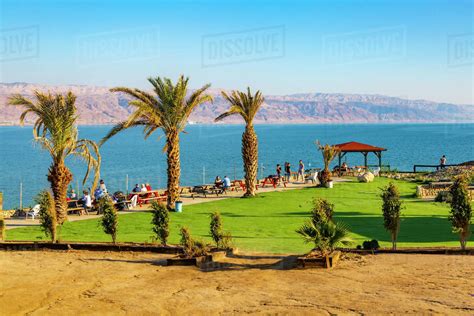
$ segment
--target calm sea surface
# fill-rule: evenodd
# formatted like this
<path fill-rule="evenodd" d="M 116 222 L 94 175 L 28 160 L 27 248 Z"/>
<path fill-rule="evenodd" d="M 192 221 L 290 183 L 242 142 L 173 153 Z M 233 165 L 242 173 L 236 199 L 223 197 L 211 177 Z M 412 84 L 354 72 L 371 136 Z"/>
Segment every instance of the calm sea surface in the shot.
<path fill-rule="evenodd" d="M 403 124 L 398 125 L 257 125 L 256 129 L 259 139 L 260 175 L 274 174 L 275 164 L 290 161 L 294 169 L 301 158 L 308 167 L 322 167 L 321 155 L 316 149 L 314 141 L 318 139 L 323 143 L 333 144 L 354 141 L 366 143 L 388 149 L 383 155 L 383 163 L 399 170 L 411 170 L 414 164 L 437 164 L 441 155 L 446 154 L 449 163 L 457 163 L 474 159 L 474 124 Z M 243 174 L 241 154 L 241 135 L 245 126 L 191 125 L 181 137 L 182 185 L 190 185 L 212 182 L 216 175 L 241 178 Z M 127 174 L 129 179 L 129 190 L 136 183 L 150 182 L 153 187 L 164 187 L 166 183 L 166 158 L 162 150 L 164 140 L 159 133 L 144 141 L 141 129 L 127 131 L 113 138 L 101 148 L 102 162 L 101 178 L 105 180 L 110 191 L 125 190 Z M 20 182 L 23 187 L 23 205 L 30 205 L 35 195 L 42 189 L 48 187 L 46 176 L 50 160 L 49 155 L 32 142 L 32 127 L 0 127 L 0 189 L 4 194 L 4 208 L 8 209 L 19 205 Z M 98 140 L 109 130 L 111 126 L 80 126 L 80 137 Z M 82 190 L 82 178 L 85 169 L 82 162 L 71 160 L 67 161 L 75 176 L 73 186 Z M 347 155 L 346 161 L 350 166 L 363 164 L 363 156 L 357 153 Z M 374 165 L 378 161 L 374 155 L 370 155 L 369 163 Z"/>

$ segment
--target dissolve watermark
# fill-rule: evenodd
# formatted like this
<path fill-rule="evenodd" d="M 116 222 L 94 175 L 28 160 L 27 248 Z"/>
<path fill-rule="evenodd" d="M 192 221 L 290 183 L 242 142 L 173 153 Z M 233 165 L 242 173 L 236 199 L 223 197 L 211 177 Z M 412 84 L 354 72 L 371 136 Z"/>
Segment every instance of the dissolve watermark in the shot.
<path fill-rule="evenodd" d="M 323 37 L 323 62 L 326 64 L 347 64 L 384 61 L 400 60 L 406 56 L 406 28 L 403 26 L 397 26 L 368 30 L 364 31 L 329 35 Z"/>
<path fill-rule="evenodd" d="M 39 26 L 30 26 L 26 27 L 23 27 L 0 30 L 0 61 L 7 61 L 28 59 L 33 58 L 37 58 L 39 55 Z"/>
<path fill-rule="evenodd" d="M 152 27 L 140 28 L 121 31 L 94 34 L 78 37 L 77 42 L 77 63 L 85 66 L 94 65 L 106 62 L 117 62 L 155 58 L 159 57 L 160 37 L 159 28 L 153 25 Z"/>
<path fill-rule="evenodd" d="M 454 67 L 472 65 L 474 62 L 474 33 L 469 33 L 465 34 L 455 35 L 448 36 L 448 60 L 447 62 L 449 67 Z"/>
<path fill-rule="evenodd" d="M 209 67 L 228 64 L 232 64 L 269 59 L 280 58 L 285 55 L 285 30 L 284 26 L 269 27 L 243 31 L 207 35 L 202 37 L 202 67 Z"/>

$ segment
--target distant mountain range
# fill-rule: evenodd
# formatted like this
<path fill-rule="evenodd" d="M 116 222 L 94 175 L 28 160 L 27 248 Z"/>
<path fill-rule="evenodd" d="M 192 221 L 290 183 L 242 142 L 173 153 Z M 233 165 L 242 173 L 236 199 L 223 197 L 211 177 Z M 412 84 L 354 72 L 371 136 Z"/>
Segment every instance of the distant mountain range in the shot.
<path fill-rule="evenodd" d="M 288 95 L 271 95 L 265 96 L 265 102 L 256 118 L 256 123 L 394 123 L 413 122 L 418 123 L 441 122 L 474 122 L 474 106 L 432 102 L 424 100 L 411 100 L 379 95 L 352 94 L 334 93 L 304 93 Z M 56 86 L 22 83 L 0 83 L 0 125 L 17 125 L 21 109 L 6 105 L 8 96 L 14 93 L 18 93 L 31 97 L 34 89 L 55 92 L 64 92 L 70 90 L 77 95 L 77 102 L 80 124 L 110 124 L 118 122 L 126 118 L 132 110 L 128 105 L 129 98 L 122 94 L 112 93 L 105 87 L 77 85 L 60 85 Z M 197 123 L 213 123 L 214 118 L 227 109 L 228 105 L 220 95 L 220 90 L 215 89 L 210 91 L 215 97 L 214 103 L 201 105 L 192 115 L 190 121 Z M 223 123 L 242 123 L 239 117 L 228 117 Z M 31 115 L 26 122 L 31 123 L 35 120 Z"/>

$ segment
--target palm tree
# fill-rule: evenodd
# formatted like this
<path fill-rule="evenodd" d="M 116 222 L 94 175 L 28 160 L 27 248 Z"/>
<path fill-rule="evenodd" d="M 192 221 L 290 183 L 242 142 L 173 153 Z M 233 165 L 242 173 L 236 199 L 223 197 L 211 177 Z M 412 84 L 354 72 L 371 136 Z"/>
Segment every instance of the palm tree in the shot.
<path fill-rule="evenodd" d="M 253 125 L 253 121 L 257 112 L 264 101 L 264 98 L 259 90 L 253 96 L 251 93 L 250 88 L 247 88 L 247 93 L 233 90 L 230 95 L 223 91 L 222 95 L 231 105 L 229 110 L 223 113 L 216 118 L 215 121 L 219 121 L 229 116 L 236 114 L 240 115 L 244 120 L 246 124 L 245 130 L 242 136 L 242 155 L 244 164 L 246 191 L 244 197 L 254 196 L 256 189 L 256 183 L 258 164 L 258 140 Z"/>
<path fill-rule="evenodd" d="M 147 79 L 152 84 L 155 95 L 149 93 L 138 89 L 132 89 L 124 87 L 119 87 L 111 89 L 112 92 L 121 92 L 130 96 L 134 99 L 128 103 L 135 108 L 135 111 L 129 116 L 127 120 L 116 125 L 103 139 L 101 143 L 103 143 L 118 133 L 126 129 L 137 126 L 143 126 L 146 139 L 158 129 L 162 129 L 166 138 L 166 144 L 163 150 L 167 152 L 167 189 L 168 193 L 167 198 L 167 206 L 169 210 L 174 209 L 175 202 L 179 197 L 180 165 L 180 154 L 179 135 L 184 129 L 188 119 L 193 110 L 202 103 L 214 101 L 212 96 L 204 93 L 210 86 L 210 84 L 205 85 L 187 97 L 189 78 L 184 78 L 184 76 L 180 76 L 175 86 L 170 79 L 157 77 Z"/>
<path fill-rule="evenodd" d="M 33 129 L 34 140 L 44 149 L 48 151 L 52 159 L 47 178 L 50 183 L 54 198 L 54 200 L 57 223 L 61 225 L 67 218 L 67 192 L 68 186 L 72 179 L 72 174 L 65 164 L 66 157 L 74 156 L 84 160 L 87 164 L 87 170 L 83 182 L 84 185 L 92 169 L 94 173 L 93 189 L 96 187 L 100 173 L 101 158 L 97 144 L 91 140 L 78 138 L 78 130 L 76 124 L 77 118 L 75 102 L 77 97 L 70 91 L 64 95 L 60 94 L 43 93 L 39 91 L 34 91 L 36 102 L 31 101 L 19 94 L 12 95 L 7 102 L 11 105 L 22 106 L 25 110 L 20 117 L 20 124 L 23 125 L 26 117 L 30 113 L 36 115 L 36 120 Z"/>
<path fill-rule="evenodd" d="M 314 243 L 315 248 L 319 250 L 323 256 L 327 256 L 339 246 L 348 246 L 353 242 L 349 237 L 349 231 L 344 224 L 328 220 L 315 223 L 314 221 L 309 221 L 299 228 L 296 232 L 302 236 L 305 242 L 309 243 L 310 242 Z"/>

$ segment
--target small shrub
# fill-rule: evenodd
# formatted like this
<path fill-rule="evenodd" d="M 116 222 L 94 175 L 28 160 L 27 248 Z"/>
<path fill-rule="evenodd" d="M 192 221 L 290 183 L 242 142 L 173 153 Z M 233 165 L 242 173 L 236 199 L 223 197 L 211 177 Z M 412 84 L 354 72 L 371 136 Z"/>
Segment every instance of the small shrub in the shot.
<path fill-rule="evenodd" d="M 320 222 L 333 220 L 332 219 L 332 218 L 334 210 L 334 204 L 331 203 L 324 199 L 316 198 L 313 201 L 312 217 L 312 221 L 316 224 Z"/>
<path fill-rule="evenodd" d="M 222 220 L 221 216 L 219 212 L 215 212 L 211 214 L 210 215 L 211 220 L 210 225 L 210 233 L 212 238 L 216 244 L 216 247 L 222 249 L 227 249 L 231 248 L 232 238 L 230 232 L 224 232 L 223 229 Z"/>
<path fill-rule="evenodd" d="M 118 216 L 117 211 L 114 206 L 110 199 L 105 198 L 100 200 L 100 208 L 102 209 L 103 215 L 100 222 L 105 233 L 111 235 L 113 244 L 116 244 L 116 239 L 118 227 Z"/>
<path fill-rule="evenodd" d="M 397 238 L 400 226 L 401 206 L 400 196 L 397 188 L 392 182 L 386 187 L 382 189 L 381 199 L 383 200 L 382 209 L 384 220 L 384 226 L 386 230 L 390 232 L 391 236 L 392 245 L 392 249 L 396 251 Z"/>
<path fill-rule="evenodd" d="M 448 191 L 442 191 L 438 192 L 434 200 L 436 202 L 442 202 L 451 203 L 452 199 L 452 196 L 450 192 Z"/>
<path fill-rule="evenodd" d="M 202 241 L 198 240 L 194 240 L 191 236 L 189 229 L 186 227 L 181 227 L 180 231 L 181 239 L 180 243 L 183 248 L 184 256 L 187 258 L 191 258 L 206 255 L 209 251 L 209 246 Z"/>
<path fill-rule="evenodd" d="M 0 241 L 2 241 L 6 240 L 6 225 L 5 220 L 3 216 L 0 216 Z"/>
<path fill-rule="evenodd" d="M 468 239 L 470 235 L 470 223 L 472 216 L 472 211 L 468 189 L 468 178 L 465 176 L 461 176 L 456 178 L 453 184 L 450 189 L 450 194 L 452 195 L 451 208 L 449 219 L 452 224 L 453 232 L 458 233 L 460 239 L 461 249 L 465 250 L 466 248 Z"/>
<path fill-rule="evenodd" d="M 374 239 L 369 241 L 364 241 L 362 245 L 362 248 L 365 250 L 376 250 L 380 248 L 379 244 L 377 240 Z"/>
<path fill-rule="evenodd" d="M 153 226 L 153 231 L 155 235 L 156 240 L 160 240 L 161 244 L 166 246 L 169 234 L 169 213 L 167 207 L 163 203 L 159 203 L 153 200 L 152 205 L 152 220 L 151 222 Z"/>
<path fill-rule="evenodd" d="M 46 190 L 40 192 L 36 198 L 36 203 L 40 204 L 39 218 L 40 216 L 40 224 L 41 228 L 47 237 L 50 237 L 52 242 L 55 242 L 57 237 L 57 227 L 56 212 L 55 208 L 54 199 L 50 192 Z"/>

